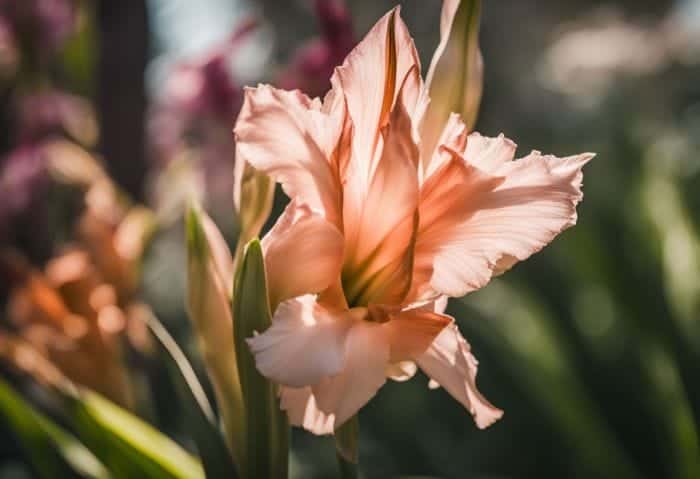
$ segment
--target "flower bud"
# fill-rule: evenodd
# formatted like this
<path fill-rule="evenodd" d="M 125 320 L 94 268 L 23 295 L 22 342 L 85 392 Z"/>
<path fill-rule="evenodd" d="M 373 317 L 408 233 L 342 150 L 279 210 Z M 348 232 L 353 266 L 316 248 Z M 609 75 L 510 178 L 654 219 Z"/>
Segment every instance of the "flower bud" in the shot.
<path fill-rule="evenodd" d="M 227 441 L 236 462 L 240 464 L 241 448 L 244 444 L 244 409 L 234 343 L 233 321 L 230 303 L 230 292 L 232 259 L 223 238 L 207 215 L 196 206 L 189 206 L 186 216 L 188 287 L 188 299 L 187 308 L 197 336 L 199 345 L 207 371 L 214 387 L 217 401 L 222 417 Z"/>

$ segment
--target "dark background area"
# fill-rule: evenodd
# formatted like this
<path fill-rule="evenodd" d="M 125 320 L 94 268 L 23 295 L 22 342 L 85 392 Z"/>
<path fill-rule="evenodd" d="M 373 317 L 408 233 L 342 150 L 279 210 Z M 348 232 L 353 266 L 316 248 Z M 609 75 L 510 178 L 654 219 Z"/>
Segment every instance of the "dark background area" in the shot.
<path fill-rule="evenodd" d="M 700 3 L 696 1 L 545 1 L 496 0 L 484 2 L 480 36 L 485 65 L 484 94 L 476 130 L 491 137 L 502 132 L 519 144 L 518 158 L 535 149 L 562 156 L 590 150 L 598 154 L 585 170 L 584 200 L 579 207 L 579 224 L 561 235 L 551 246 L 480 291 L 450 302 L 449 312 L 454 315 L 480 363 L 478 382 L 483 394 L 506 412 L 503 419 L 485 431 L 478 430 L 467 412 L 443 390 L 429 391 L 426 378 L 420 375 L 406 383 L 389 382 L 360 414 L 362 474 L 368 479 L 416 475 L 449 478 L 700 478 L 700 169 Z M 149 146 L 148 114 L 162 85 L 154 66 L 168 48 L 156 32 L 169 31 L 155 10 L 169 8 L 166 1 L 104 1 L 84 3 L 85 23 L 52 68 L 66 89 L 87 96 L 94 104 L 102 133 L 96 146 L 114 179 L 136 199 L 150 201 L 150 179 L 158 169 Z M 144 265 L 143 296 L 184 345 L 190 343 L 184 304 L 184 258 L 182 225 L 176 221 L 154 239 Z M 264 35 L 251 41 L 270 57 L 253 77 L 275 82 L 276 74 L 304 41 L 318 33 L 310 2 L 261 0 L 252 6 L 264 21 Z M 54 228 L 73 206 L 57 188 L 48 187 L 27 211 L 3 220 L 3 241 L 21 249 L 40 265 L 60 243 L 65 226 Z M 334 477 L 336 467 L 332 440 L 294 430 L 292 464 L 293 478 Z M 399 3 L 426 67 L 438 38 L 439 0 L 411 0 Z M 168 401 L 170 384 L 158 379 L 149 420 L 189 445 L 176 402 Z M 0 478 L 31 477 L 9 431 L 0 433 Z M 348 2 L 357 34 L 361 37 L 395 2 L 359 0 Z M 8 112 L 21 85 L 3 89 L 0 144 L 5 152 L 12 147 L 13 116 Z M 233 245 L 236 237 L 230 196 L 212 200 L 209 206 Z M 216 0 L 210 8 L 220 8 L 226 1 Z M 278 194 L 276 212 L 285 200 Z"/>

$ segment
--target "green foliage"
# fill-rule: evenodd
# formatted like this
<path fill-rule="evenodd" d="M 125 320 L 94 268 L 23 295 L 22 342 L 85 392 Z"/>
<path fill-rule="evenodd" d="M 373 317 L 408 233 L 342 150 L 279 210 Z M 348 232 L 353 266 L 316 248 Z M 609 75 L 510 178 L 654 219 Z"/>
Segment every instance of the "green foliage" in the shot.
<path fill-rule="evenodd" d="M 217 425 L 217 420 L 207 397 L 192 367 L 184 354 L 177 344 L 164 327 L 155 317 L 151 317 L 148 324 L 150 329 L 161 345 L 171 376 L 177 387 L 183 409 L 186 425 L 196 443 L 207 479 L 224 478 L 235 479 L 239 476 L 223 437 Z"/>
<path fill-rule="evenodd" d="M 67 398 L 72 419 L 79 437 L 107 467 L 115 478 L 174 479 L 205 479 L 204 471 L 199 461 L 166 436 L 135 416 L 94 392 L 82 391 L 78 396 Z"/>
<path fill-rule="evenodd" d="M 78 440 L 44 415 L 37 411 L 20 397 L 6 382 L 0 379 L 0 413 L 16 435 L 40 477 L 46 479 L 88 478 L 101 479 L 107 479 L 111 476 L 90 451 L 83 446 Z"/>
<path fill-rule="evenodd" d="M 339 466 L 342 478 L 347 479 L 358 478 L 359 446 L 359 420 L 356 414 L 349 420 L 336 430 L 334 435 Z"/>

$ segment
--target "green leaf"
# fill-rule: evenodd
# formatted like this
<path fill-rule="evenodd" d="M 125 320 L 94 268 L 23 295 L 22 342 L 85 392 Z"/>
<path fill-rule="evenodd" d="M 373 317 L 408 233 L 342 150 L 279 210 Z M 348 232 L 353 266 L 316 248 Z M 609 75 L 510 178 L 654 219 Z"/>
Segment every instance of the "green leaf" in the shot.
<path fill-rule="evenodd" d="M 358 471 L 359 453 L 358 449 L 359 429 L 359 421 L 357 415 L 355 415 L 335 431 L 335 441 L 339 467 L 342 479 L 354 479 L 358 477 Z"/>
<path fill-rule="evenodd" d="M 135 416 L 94 392 L 82 389 L 79 394 L 74 396 L 66 396 L 77 433 L 80 438 L 108 468 L 116 478 L 163 479 L 205 479 L 204 471 L 199 461 L 166 436 Z"/>
<path fill-rule="evenodd" d="M 459 321 L 460 328 L 467 337 L 481 337 L 493 350 L 495 356 L 503 359 L 503 363 L 514 384 L 521 384 L 523 389 L 561 429 L 563 436 L 570 438 L 577 446 L 574 452 L 586 466 L 599 475 L 630 479 L 641 476 L 624 449 L 597 410 L 596 405 L 587 393 L 585 384 L 580 381 L 570 360 L 567 345 L 554 326 L 555 317 L 551 316 L 538 299 L 525 291 L 509 287 L 504 284 L 491 284 L 479 298 L 465 298 L 452 304 L 455 309 L 457 318 L 484 316 L 483 320 Z M 513 333 L 518 327 L 525 328 L 531 335 L 527 337 Z M 493 317 L 498 317 L 500 321 L 487 321 Z M 518 308 L 511 308 L 511 304 L 518 304 Z"/>
<path fill-rule="evenodd" d="M 74 437 L 53 422 L 47 417 L 37 411 L 12 389 L 7 383 L 0 379 L 0 414 L 5 417 L 8 424 L 16 434 L 38 474 L 43 478 L 50 479 L 62 479 L 74 477 L 85 478 L 105 479 L 110 477 L 109 473 L 90 451 L 86 448 Z"/>
<path fill-rule="evenodd" d="M 230 452 L 217 425 L 217 421 L 210 403 L 193 369 L 185 355 L 163 325 L 153 316 L 149 317 L 148 326 L 161 345 L 165 354 L 167 366 L 173 380 L 177 387 L 181 402 L 185 406 L 184 415 L 187 426 L 190 431 L 197 446 L 207 478 L 213 479 L 220 478 L 227 478 L 234 479 L 239 477 Z"/>
<path fill-rule="evenodd" d="M 264 331 L 271 325 L 271 316 L 268 300 L 265 271 L 262 248 L 259 240 L 254 239 L 246 246 L 236 274 L 233 301 L 234 335 L 240 378 L 246 413 L 246 459 L 243 465 L 244 477 L 259 478 L 265 477 L 286 478 L 288 474 L 289 425 L 285 414 L 280 410 L 276 387 L 259 373 L 245 339 Z"/>

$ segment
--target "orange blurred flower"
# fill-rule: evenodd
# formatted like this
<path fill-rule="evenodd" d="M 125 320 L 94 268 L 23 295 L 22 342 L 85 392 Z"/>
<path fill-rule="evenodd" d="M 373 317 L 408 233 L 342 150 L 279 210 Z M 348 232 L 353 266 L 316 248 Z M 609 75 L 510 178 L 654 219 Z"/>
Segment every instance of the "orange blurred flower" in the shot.
<path fill-rule="evenodd" d="M 150 214 L 145 208 L 125 206 L 120 200 L 117 190 L 107 179 L 101 177 L 91 185 L 85 195 L 85 209 L 77 224 L 74 242 L 67 245 L 40 270 L 29 265 L 25 259 L 15 252 L 4 251 L 3 259 L 14 279 L 7 306 L 7 315 L 14 333 L 2 333 L 2 353 L 21 369 L 26 370 L 17 360 L 27 354 L 18 355 L 11 352 L 34 350 L 52 363 L 67 377 L 75 382 L 90 387 L 126 407 L 133 404 L 133 391 L 125 361 L 125 337 L 129 346 L 145 352 L 149 347 L 149 338 L 143 322 L 138 317 L 146 308 L 135 298 L 139 279 L 139 264 L 145 241 L 152 225 Z"/>

